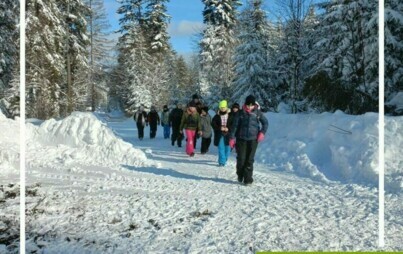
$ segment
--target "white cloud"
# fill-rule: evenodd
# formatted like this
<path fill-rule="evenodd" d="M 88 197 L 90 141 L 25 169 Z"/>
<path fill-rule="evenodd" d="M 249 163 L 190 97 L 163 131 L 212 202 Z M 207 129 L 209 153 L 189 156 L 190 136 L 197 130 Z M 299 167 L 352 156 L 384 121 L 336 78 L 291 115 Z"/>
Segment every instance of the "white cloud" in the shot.
<path fill-rule="evenodd" d="M 195 34 L 201 32 L 205 25 L 201 22 L 184 20 L 178 23 L 171 23 L 169 26 L 168 31 L 171 37 L 172 36 L 190 36 Z"/>

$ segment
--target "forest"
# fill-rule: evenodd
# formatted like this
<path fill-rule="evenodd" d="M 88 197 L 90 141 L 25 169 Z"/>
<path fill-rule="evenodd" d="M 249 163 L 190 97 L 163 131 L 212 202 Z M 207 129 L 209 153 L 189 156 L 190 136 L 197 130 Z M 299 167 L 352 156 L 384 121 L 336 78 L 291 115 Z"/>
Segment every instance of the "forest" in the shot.
<path fill-rule="evenodd" d="M 349 114 L 362 114 L 366 112 L 378 112 L 378 1 L 360 0 L 332 0 L 316 2 L 305 0 L 276 1 L 276 15 L 268 15 L 264 0 L 253 0 L 243 4 L 238 0 L 203 0 L 204 10 L 198 15 L 203 15 L 204 29 L 195 35 L 195 53 L 190 57 L 184 57 L 173 50 L 167 29 L 171 19 L 166 6 L 169 0 L 119 0 L 120 6 L 117 11 L 120 16 L 119 40 L 116 45 L 108 39 L 108 23 L 103 0 L 26 0 L 26 117 L 42 119 L 66 117 L 73 111 L 104 110 L 123 110 L 130 114 L 140 105 L 161 107 L 176 101 L 187 102 L 191 94 L 198 93 L 206 104 L 214 108 L 220 99 L 226 99 L 231 102 L 241 102 L 249 94 L 255 95 L 263 110 L 276 112 L 280 106 L 292 113 L 333 112 L 337 109 Z M 19 65 L 18 0 L 5 0 L 0 2 L 0 109 L 9 117 L 19 116 Z M 385 102 L 391 101 L 403 88 L 403 3 L 398 0 L 386 0 L 385 8 Z"/>

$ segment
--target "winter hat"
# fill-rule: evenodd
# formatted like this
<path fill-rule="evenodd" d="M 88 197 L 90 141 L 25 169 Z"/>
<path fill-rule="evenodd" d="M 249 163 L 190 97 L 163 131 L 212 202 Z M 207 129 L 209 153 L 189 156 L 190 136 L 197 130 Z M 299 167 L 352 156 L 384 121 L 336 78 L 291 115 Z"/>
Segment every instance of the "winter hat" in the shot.
<path fill-rule="evenodd" d="M 205 106 L 201 108 L 202 110 L 203 111 L 207 113 L 208 113 L 209 108 L 206 106 Z"/>
<path fill-rule="evenodd" d="M 168 106 L 166 105 L 163 106 L 164 109 L 168 109 Z"/>
<path fill-rule="evenodd" d="M 228 105 L 226 100 L 223 100 L 219 102 L 219 108 L 227 108 L 227 104 Z"/>
<path fill-rule="evenodd" d="M 197 94 L 193 94 L 195 95 L 192 95 L 192 99 L 199 99 L 199 96 Z"/>
<path fill-rule="evenodd" d="M 196 103 L 192 101 L 188 103 L 188 107 L 196 107 Z"/>
<path fill-rule="evenodd" d="M 256 101 L 254 96 L 252 95 L 250 95 L 246 97 L 245 101 L 245 105 L 251 105 L 251 104 L 255 105 Z"/>
<path fill-rule="evenodd" d="M 240 105 L 238 103 L 234 103 L 232 106 L 232 110 L 233 109 L 235 108 L 240 109 Z"/>

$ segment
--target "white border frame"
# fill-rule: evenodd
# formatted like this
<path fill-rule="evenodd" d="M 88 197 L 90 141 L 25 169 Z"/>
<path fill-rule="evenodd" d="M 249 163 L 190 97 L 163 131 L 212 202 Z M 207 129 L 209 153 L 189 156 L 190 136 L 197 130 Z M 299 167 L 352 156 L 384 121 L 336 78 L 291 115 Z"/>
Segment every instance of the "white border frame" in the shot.
<path fill-rule="evenodd" d="M 379 247 L 383 248 L 385 244 L 384 233 L 385 235 L 384 218 L 384 175 L 385 170 L 384 149 L 384 129 L 385 125 L 384 110 L 384 26 L 385 22 L 384 17 L 384 0 L 379 0 L 378 19 L 378 43 L 379 47 L 378 51 L 379 57 L 379 127 L 378 125 L 379 133 L 379 157 L 378 161 L 379 165 L 379 185 L 378 189 L 379 193 L 379 238 L 378 243 Z"/>
<path fill-rule="evenodd" d="M 20 37 L 20 253 L 25 254 L 25 215 L 25 188 L 26 190 L 25 181 L 25 163 L 26 147 L 25 118 L 25 59 L 25 28 L 26 24 L 25 15 L 25 9 L 26 5 L 25 0 L 20 0 Z"/>

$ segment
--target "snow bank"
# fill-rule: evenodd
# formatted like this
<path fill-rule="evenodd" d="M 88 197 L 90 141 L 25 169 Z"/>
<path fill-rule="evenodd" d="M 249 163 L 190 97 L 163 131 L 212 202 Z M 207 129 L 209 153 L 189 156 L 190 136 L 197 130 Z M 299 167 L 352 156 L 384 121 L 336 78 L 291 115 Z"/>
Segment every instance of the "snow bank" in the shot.
<path fill-rule="evenodd" d="M 0 174 L 2 179 L 6 179 L 5 175 L 6 176 L 15 175 L 19 175 L 19 157 L 20 159 L 19 150 L 19 119 L 14 120 L 7 118 L 0 110 L 0 127 L 1 131 L 0 140 Z"/>
<path fill-rule="evenodd" d="M 390 188 L 394 190 L 403 190 L 403 157 L 402 153 L 403 143 L 403 115 L 398 117 L 385 117 L 385 184 Z"/>
<path fill-rule="evenodd" d="M 53 119 L 45 121 L 38 127 L 28 123 L 27 128 L 28 149 L 43 150 L 45 155 L 51 158 L 43 159 L 51 163 L 54 159 L 59 162 L 66 163 L 78 162 L 84 164 L 117 166 L 120 164 L 135 166 L 144 166 L 150 164 L 145 155 L 141 150 L 133 148 L 132 145 L 116 137 L 110 129 L 108 128 L 91 113 L 86 113 L 74 112 L 68 117 L 59 121 Z M 29 151 L 27 157 L 29 160 Z"/>
<path fill-rule="evenodd" d="M 265 163 L 276 169 L 293 172 L 299 175 L 326 182 L 330 180 L 348 183 L 358 183 L 376 187 L 378 183 L 378 114 L 373 113 L 357 116 L 348 115 L 339 111 L 334 113 L 311 114 L 307 115 L 299 114 L 295 115 L 270 113 L 266 115 L 269 121 L 269 129 L 265 140 L 259 147 L 256 157 L 258 162 Z"/>

